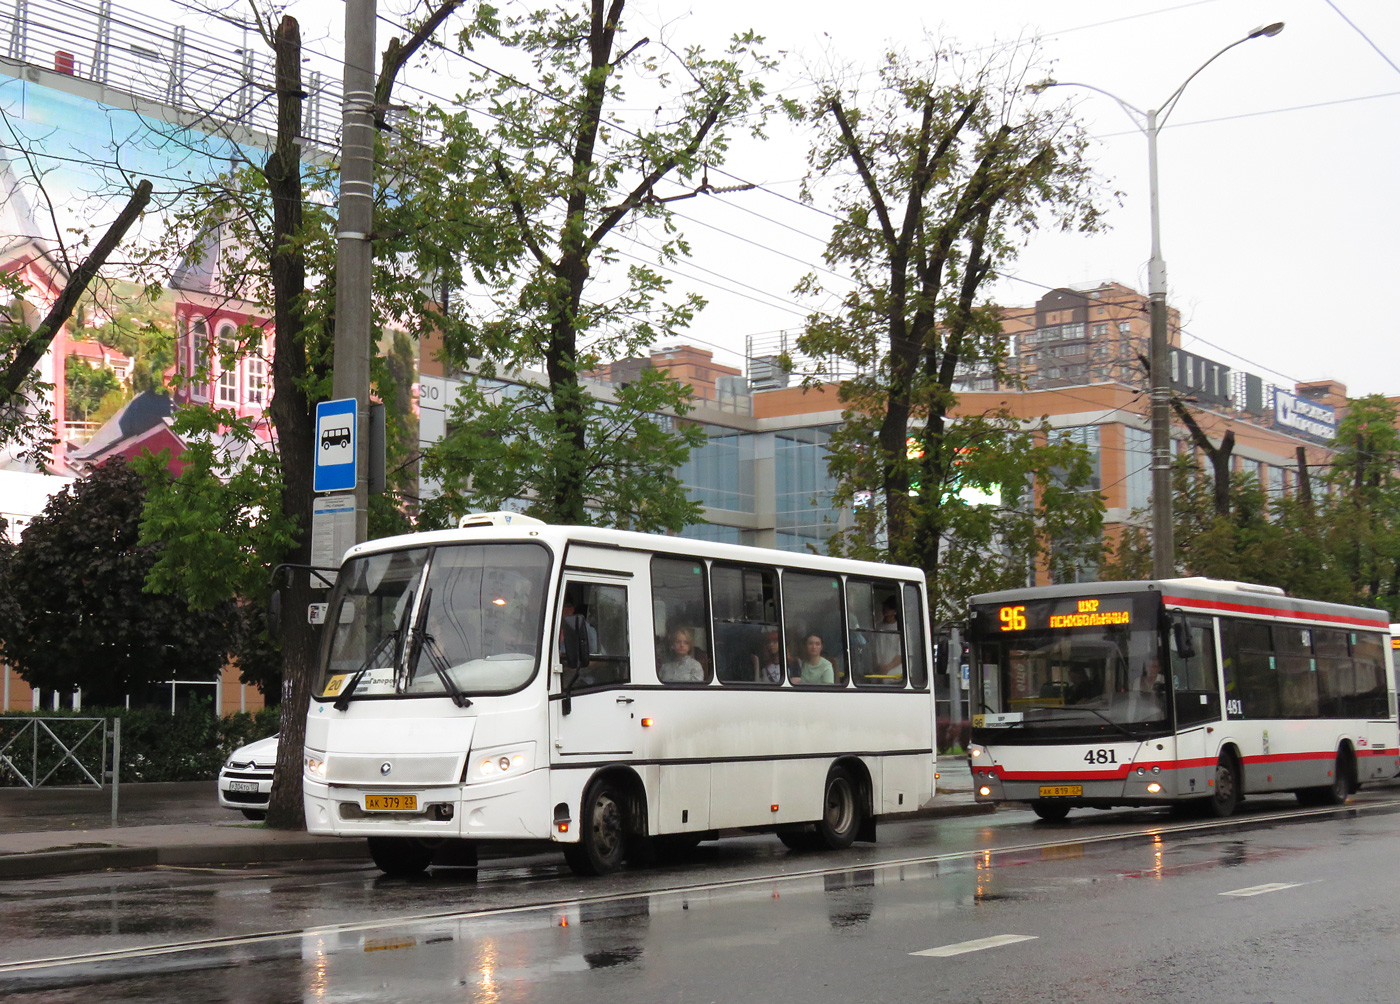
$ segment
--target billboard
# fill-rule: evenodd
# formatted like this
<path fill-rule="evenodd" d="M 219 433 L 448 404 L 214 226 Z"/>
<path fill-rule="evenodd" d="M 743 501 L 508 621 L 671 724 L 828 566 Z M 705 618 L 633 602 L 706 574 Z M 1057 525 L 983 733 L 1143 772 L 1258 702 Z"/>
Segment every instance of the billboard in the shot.
<path fill-rule="evenodd" d="M 1275 421 L 1278 426 L 1319 440 L 1329 442 L 1336 438 L 1337 422 L 1335 409 L 1280 390 L 1275 390 Z"/>

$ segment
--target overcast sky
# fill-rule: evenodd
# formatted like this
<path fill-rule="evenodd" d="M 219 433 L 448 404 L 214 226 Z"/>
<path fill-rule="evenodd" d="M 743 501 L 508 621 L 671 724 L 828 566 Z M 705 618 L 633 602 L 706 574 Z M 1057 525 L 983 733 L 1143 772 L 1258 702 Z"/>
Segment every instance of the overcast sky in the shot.
<path fill-rule="evenodd" d="M 1279 37 L 1255 39 L 1230 51 L 1192 82 L 1160 137 L 1161 232 L 1172 303 L 1182 312 L 1186 348 L 1280 383 L 1329 377 L 1345 381 L 1351 393 L 1400 394 L 1400 331 L 1389 302 L 1399 268 L 1400 195 L 1396 186 L 1400 133 L 1400 8 L 1396 0 L 988 0 L 974 3 L 808 0 L 794 2 L 631 0 L 631 29 L 717 48 L 731 32 L 752 27 L 787 55 L 771 89 L 798 94 L 807 67 L 824 63 L 828 52 L 859 67 L 873 68 L 890 41 L 919 50 L 925 32 L 957 41 L 965 50 L 1036 37 L 1056 79 L 1093 84 L 1142 109 L 1160 105 L 1203 61 L 1256 26 L 1282 20 L 1287 26 Z M 805 310 L 788 291 L 817 262 L 832 218 L 795 203 L 807 140 L 776 122 L 769 144 L 735 146 L 726 169 L 761 190 L 675 204 L 696 257 L 672 271 L 679 287 L 696 289 L 712 302 L 693 327 L 695 340 L 733 363 L 748 339 L 798 331 Z M 1108 210 L 1109 232 L 1094 237 L 1037 233 L 994 293 L 1005 304 L 1030 304 L 1049 287 L 1112 279 L 1145 290 L 1149 239 L 1146 140 L 1115 102 L 1085 89 L 1074 98 L 1094 140 L 1092 162 L 1123 200 Z M 317 35 L 312 8 L 301 8 L 308 36 Z M 380 25 L 379 49 L 390 32 Z M 320 20 L 331 37 L 340 29 Z"/>

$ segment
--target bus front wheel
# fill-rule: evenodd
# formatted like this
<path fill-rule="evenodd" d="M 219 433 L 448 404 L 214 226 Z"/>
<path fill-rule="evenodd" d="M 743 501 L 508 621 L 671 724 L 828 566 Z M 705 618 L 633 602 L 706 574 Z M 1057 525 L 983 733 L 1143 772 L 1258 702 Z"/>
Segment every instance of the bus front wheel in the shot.
<path fill-rule="evenodd" d="M 1066 819 L 1071 808 L 1066 804 L 1041 800 L 1031 802 L 1031 809 L 1039 818 L 1048 822 L 1060 822 Z"/>
<path fill-rule="evenodd" d="M 369 837 L 367 841 L 371 856 L 376 866 L 387 875 L 393 877 L 409 877 L 423 873 L 431 863 L 434 850 L 415 837 Z"/>
<path fill-rule="evenodd" d="M 581 875 L 602 875 L 617 871 L 622 867 L 627 851 L 627 823 L 624 794 L 617 785 L 606 779 L 593 781 L 585 792 L 581 810 L 579 843 L 563 845 L 566 862 L 575 873 Z"/>
<path fill-rule="evenodd" d="M 1237 810 L 1241 797 L 1239 772 L 1235 758 L 1230 754 L 1220 756 L 1215 769 L 1214 789 L 1207 801 L 1210 813 L 1219 819 L 1230 816 Z"/>

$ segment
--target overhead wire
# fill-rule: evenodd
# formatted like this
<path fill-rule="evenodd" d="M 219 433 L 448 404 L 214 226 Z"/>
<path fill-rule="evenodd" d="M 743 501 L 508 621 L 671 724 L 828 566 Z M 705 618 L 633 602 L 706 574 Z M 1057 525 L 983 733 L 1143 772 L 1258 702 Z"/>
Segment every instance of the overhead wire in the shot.
<path fill-rule="evenodd" d="M 513 75 L 497 69 L 481 60 L 460 54 L 432 39 L 430 43 L 445 53 L 457 55 L 483 72 L 497 75 L 504 79 L 526 88 L 547 99 L 563 104 L 568 104 L 563 99 L 525 82 Z M 724 229 L 678 213 L 682 218 L 770 252 L 785 258 L 804 264 L 812 264 L 797 257 L 729 232 Z M 1271 368 L 1250 359 L 1187 330 L 1183 329 L 1183 334 L 1226 353 L 1239 360 L 1257 368 L 1262 369 L 1296 383 L 1296 380 Z M 181 0 L 173 0 L 177 5 L 246 30 L 256 30 L 256 25 L 220 14 Z M 768 195 L 834 219 L 840 218 L 837 214 L 814 206 L 808 202 L 790 197 L 761 184 L 755 184 L 756 189 Z M 780 221 L 773 219 L 735 202 L 726 202 L 730 205 L 742 212 L 752 215 L 772 225 L 778 226 L 820 243 L 824 239 Z M 1197 5 L 1197 3 L 1188 3 L 1151 12 L 1142 12 L 1138 14 L 1068 29 L 1062 29 L 1050 34 L 1061 34 L 1100 26 L 1151 14 L 1166 13 Z M 447 99 L 413 83 L 405 82 L 402 85 L 426 97 L 447 101 L 469 112 L 495 118 L 489 111 L 462 105 L 454 99 Z M 744 283 L 731 277 L 692 264 L 691 266 L 725 281 L 735 283 L 771 299 L 783 299 Z M 787 305 L 767 303 L 766 305 L 791 312 L 800 316 L 807 316 L 813 313 L 821 313 L 820 310 L 808 309 L 787 301 Z M 1249 113 L 1243 116 L 1232 116 L 1209 120 L 1203 120 L 1199 123 L 1180 123 L 1181 125 L 1198 124 L 1211 121 L 1220 121 L 1230 118 L 1246 117 L 1250 115 L 1269 114 L 1278 111 L 1286 111 L 1337 103 L 1341 102 L 1327 102 L 1314 105 L 1285 109 L 1278 109 Z M 1027 283 L 1047 290 L 1057 288 L 1043 283 L 1038 283 L 1010 273 L 1005 273 L 1002 277 L 1012 281 Z M 717 289 L 761 303 L 766 301 L 730 289 L 713 282 L 705 283 Z M 380 14 L 379 19 L 401 30 L 410 30 L 407 26 L 394 21 L 386 15 Z M 854 280 L 833 271 L 817 266 L 812 266 L 817 270 L 849 282 Z M 739 176 L 725 170 L 721 167 L 714 167 L 715 172 L 738 181 L 744 181 Z M 612 126 L 635 136 L 636 134 L 623 125 L 614 121 Z M 672 268 L 670 270 L 690 281 L 706 281 L 697 279 Z M 1365 100 L 1373 97 L 1392 96 L 1388 94 L 1368 96 L 1341 100 Z M 168 176 L 160 176 L 162 180 L 168 180 L 173 182 L 189 180 Z M 136 26 L 137 22 L 123 19 L 120 23 L 130 26 Z M 200 51 L 207 55 L 214 55 L 212 48 L 206 48 Z M 334 63 L 336 58 L 322 53 L 322 57 Z M 65 0 L 54 0 L 60 4 L 77 7 Z M 656 250 L 642 241 L 636 241 L 641 246 Z M 655 263 L 654 267 L 665 270 L 668 266 Z M 214 39 L 208 39 L 209 45 L 214 44 Z M 1199 4 L 1213 0 L 1198 0 Z M 65 159 L 60 157 L 49 155 L 55 159 Z M 76 157 L 68 160 L 77 161 Z"/>

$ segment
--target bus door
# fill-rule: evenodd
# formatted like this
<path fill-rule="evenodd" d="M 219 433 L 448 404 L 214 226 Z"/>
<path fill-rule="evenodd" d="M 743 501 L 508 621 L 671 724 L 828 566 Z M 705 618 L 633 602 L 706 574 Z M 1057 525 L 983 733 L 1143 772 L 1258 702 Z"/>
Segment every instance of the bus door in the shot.
<path fill-rule="evenodd" d="M 1214 618 L 1178 613 L 1171 616 L 1171 629 L 1166 640 L 1170 655 L 1174 724 L 1176 731 L 1177 793 L 1184 796 L 1210 794 L 1208 780 L 1214 777 L 1214 762 L 1209 759 L 1208 729 L 1221 719 L 1220 689 Z"/>
<path fill-rule="evenodd" d="M 631 681 L 631 626 L 628 612 L 637 608 L 638 599 L 630 594 L 637 587 L 629 575 L 582 574 L 566 571 L 555 619 L 557 630 L 552 648 L 550 692 L 552 761 L 565 764 L 580 756 L 627 758 L 640 755 L 641 731 L 638 692 L 627 689 Z"/>

